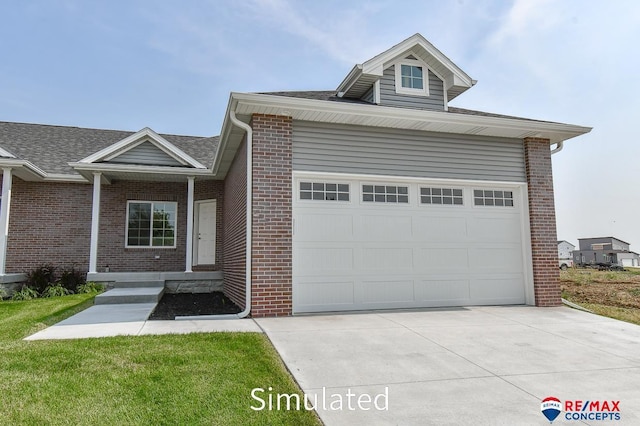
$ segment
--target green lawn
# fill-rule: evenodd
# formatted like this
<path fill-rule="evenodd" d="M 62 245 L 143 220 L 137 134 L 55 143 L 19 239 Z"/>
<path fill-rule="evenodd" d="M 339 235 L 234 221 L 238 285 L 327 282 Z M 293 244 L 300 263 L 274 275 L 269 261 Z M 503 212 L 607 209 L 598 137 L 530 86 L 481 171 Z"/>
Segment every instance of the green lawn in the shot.
<path fill-rule="evenodd" d="M 249 407 L 259 405 L 251 396 L 251 389 L 273 387 L 273 393 L 300 393 L 266 336 L 255 333 L 223 333 L 106 338 L 57 341 L 22 341 L 24 337 L 92 304 L 91 295 L 75 295 L 64 297 L 20 302 L 0 301 L 0 425 L 58 425 L 315 425 L 320 424 L 313 412 L 277 410 L 254 411 Z"/>

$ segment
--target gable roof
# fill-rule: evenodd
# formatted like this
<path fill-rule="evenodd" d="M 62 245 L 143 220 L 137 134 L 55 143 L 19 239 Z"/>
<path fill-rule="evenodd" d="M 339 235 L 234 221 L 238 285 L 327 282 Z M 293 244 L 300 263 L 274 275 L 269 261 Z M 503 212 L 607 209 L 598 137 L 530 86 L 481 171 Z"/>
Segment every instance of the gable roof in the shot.
<path fill-rule="evenodd" d="M 173 165 L 179 165 L 201 169 L 205 169 L 206 167 L 161 136 L 146 126 L 145 128 L 79 161 L 79 163 L 92 163 L 113 161 L 129 153 L 144 144 L 149 144 L 156 148 L 163 158 L 164 162 L 170 162 L 165 159 L 173 160 Z"/>
<path fill-rule="evenodd" d="M 34 165 L 46 175 L 60 179 L 67 177 L 76 179 L 80 177 L 76 171 L 68 163 L 77 162 L 111 146 L 135 134 L 135 132 L 36 124 L 24 123 L 0 122 L 0 148 L 14 155 L 15 159 L 29 162 Z M 210 168 L 213 163 L 213 159 L 219 138 L 215 137 L 205 137 L 170 135 L 157 135 L 186 154 L 205 167 Z"/>
<path fill-rule="evenodd" d="M 378 79 L 383 76 L 383 71 L 396 62 L 410 55 L 423 62 L 433 71 L 443 78 L 448 100 L 451 100 L 470 88 L 477 82 L 473 79 L 441 52 L 420 34 L 416 33 L 412 36 L 361 64 L 357 64 L 337 88 L 338 97 L 361 98 Z"/>

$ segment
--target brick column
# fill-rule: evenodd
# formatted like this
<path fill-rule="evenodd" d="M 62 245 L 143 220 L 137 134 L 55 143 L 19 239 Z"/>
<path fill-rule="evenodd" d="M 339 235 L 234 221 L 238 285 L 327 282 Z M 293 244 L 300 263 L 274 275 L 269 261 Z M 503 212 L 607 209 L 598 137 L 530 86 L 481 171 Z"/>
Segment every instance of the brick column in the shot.
<path fill-rule="evenodd" d="M 253 142 L 253 221 L 252 280 L 252 308 L 251 315 L 254 317 L 291 315 L 292 310 L 292 117 L 256 114 L 252 116 Z"/>
<path fill-rule="evenodd" d="M 561 305 L 561 294 L 559 280 L 559 272 L 557 254 L 557 238 L 550 144 L 549 139 L 533 138 L 524 138 L 525 163 L 527 180 L 533 269 L 535 305 L 544 307 Z"/>

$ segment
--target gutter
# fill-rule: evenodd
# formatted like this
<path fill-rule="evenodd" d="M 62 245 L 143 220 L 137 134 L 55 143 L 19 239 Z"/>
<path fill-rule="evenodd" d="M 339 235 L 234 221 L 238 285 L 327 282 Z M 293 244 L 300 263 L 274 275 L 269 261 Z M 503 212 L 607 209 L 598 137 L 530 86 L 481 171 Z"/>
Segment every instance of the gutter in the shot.
<path fill-rule="evenodd" d="M 244 318 L 248 316 L 251 310 L 252 262 L 252 171 L 252 127 L 236 118 L 235 111 L 231 110 L 229 114 L 231 122 L 238 127 L 246 131 L 247 145 L 246 172 L 247 176 L 246 205 L 246 243 L 245 278 L 246 283 L 245 294 L 245 309 L 239 313 L 232 316 L 236 318 Z"/>
<path fill-rule="evenodd" d="M 556 148 L 552 150 L 551 151 L 551 155 L 556 154 L 554 153 L 560 152 L 563 148 L 563 141 L 561 141 L 556 144 Z"/>

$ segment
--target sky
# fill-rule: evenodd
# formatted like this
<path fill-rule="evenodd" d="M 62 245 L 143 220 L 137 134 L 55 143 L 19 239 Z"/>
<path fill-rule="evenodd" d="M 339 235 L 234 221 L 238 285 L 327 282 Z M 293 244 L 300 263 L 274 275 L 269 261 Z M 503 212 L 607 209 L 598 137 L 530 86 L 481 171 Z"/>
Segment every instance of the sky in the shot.
<path fill-rule="evenodd" d="M 451 106 L 593 127 L 592 133 L 567 141 L 563 150 L 553 156 L 553 166 L 558 238 L 577 244 L 577 238 L 614 236 L 630 243 L 633 251 L 640 252 L 640 196 L 640 145 L 631 124 L 640 122 L 640 46 L 640 2 L 633 0 L 447 0 L 375 0 L 371 1 L 341 0 L 172 0 L 36 0 L 22 1 L 0 0 L 0 121 L 10 121 L 136 131 L 148 126 L 160 133 L 210 136 L 219 134 L 230 92 L 261 92 L 285 90 L 334 90 L 351 68 L 418 32 L 479 83 L 451 102 Z"/>

